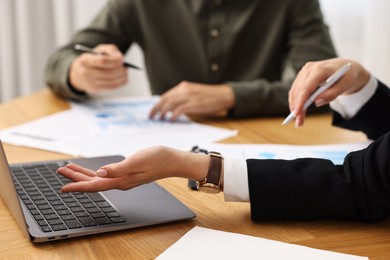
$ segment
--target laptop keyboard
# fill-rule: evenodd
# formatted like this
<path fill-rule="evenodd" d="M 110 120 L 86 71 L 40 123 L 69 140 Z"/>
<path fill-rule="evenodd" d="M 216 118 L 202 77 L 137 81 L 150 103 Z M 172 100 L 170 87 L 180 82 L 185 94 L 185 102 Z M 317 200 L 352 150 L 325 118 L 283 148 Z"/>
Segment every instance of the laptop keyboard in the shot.
<path fill-rule="evenodd" d="M 39 164 L 35 164 L 19 166 L 12 166 L 13 179 L 19 196 L 43 232 L 62 231 L 62 230 L 73 229 L 126 222 L 126 219 L 119 214 L 105 199 L 105 198 L 98 193 L 83 193 L 79 192 L 69 193 L 61 193 L 60 190 L 63 185 L 72 181 L 55 172 L 59 167 L 69 163 L 64 162 L 63 164 L 55 163 Z"/>

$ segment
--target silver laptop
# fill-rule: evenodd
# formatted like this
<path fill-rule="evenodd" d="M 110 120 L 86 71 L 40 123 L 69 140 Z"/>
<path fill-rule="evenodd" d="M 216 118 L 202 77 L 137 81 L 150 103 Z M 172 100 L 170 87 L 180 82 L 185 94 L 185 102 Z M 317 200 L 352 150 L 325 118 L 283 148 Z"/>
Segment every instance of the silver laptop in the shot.
<path fill-rule="evenodd" d="M 71 162 L 93 169 L 97 169 L 102 165 L 123 160 L 123 156 L 112 156 L 39 162 L 8 165 L 3 146 L 0 139 L 0 192 L 3 200 L 13 215 L 24 234 L 31 242 L 43 242 L 62 239 L 146 226 L 190 219 L 196 216 L 190 209 L 156 183 L 151 183 L 126 191 L 113 190 L 97 193 L 60 193 L 59 189 L 70 180 L 56 173 L 57 168 Z"/>

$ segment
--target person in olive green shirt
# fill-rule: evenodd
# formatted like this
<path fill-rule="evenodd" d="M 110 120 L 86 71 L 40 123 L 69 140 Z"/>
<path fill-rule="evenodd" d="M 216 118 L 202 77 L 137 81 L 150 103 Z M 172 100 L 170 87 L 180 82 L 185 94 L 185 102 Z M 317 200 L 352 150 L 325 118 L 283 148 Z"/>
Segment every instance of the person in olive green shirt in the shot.
<path fill-rule="evenodd" d="M 150 116 L 163 118 L 169 113 L 173 121 L 181 114 L 194 115 L 218 115 L 222 113 L 231 117 L 268 116 L 283 116 L 289 113 L 288 92 L 295 75 L 307 61 L 320 60 L 335 57 L 336 54 L 329 35 L 328 28 L 324 22 L 318 0 L 283 0 L 261 1 L 225 0 L 171 0 L 167 1 L 145 0 L 110 0 L 88 27 L 77 33 L 71 42 L 51 55 L 48 61 L 46 71 L 46 83 L 60 97 L 83 101 L 95 93 L 123 86 L 128 80 L 128 73 L 123 64 L 123 55 L 133 43 L 138 43 L 144 54 L 146 70 L 150 84 L 152 94 L 161 95 L 160 99 L 150 112 Z M 74 44 L 84 44 L 105 55 L 82 54 L 74 50 Z M 286 71 L 293 72 L 288 78 Z"/>

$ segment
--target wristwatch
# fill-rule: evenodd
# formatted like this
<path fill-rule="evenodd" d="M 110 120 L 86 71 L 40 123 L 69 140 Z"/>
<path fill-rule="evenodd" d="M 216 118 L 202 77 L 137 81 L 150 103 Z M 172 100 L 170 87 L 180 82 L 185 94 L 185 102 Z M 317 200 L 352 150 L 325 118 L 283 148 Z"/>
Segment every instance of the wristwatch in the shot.
<path fill-rule="evenodd" d="M 222 190 L 221 184 L 221 180 L 222 162 L 223 158 L 221 154 L 217 152 L 211 151 L 207 153 L 210 155 L 210 163 L 207 175 L 202 181 L 198 181 L 196 182 L 196 186 L 197 190 L 209 193 L 218 193 Z"/>

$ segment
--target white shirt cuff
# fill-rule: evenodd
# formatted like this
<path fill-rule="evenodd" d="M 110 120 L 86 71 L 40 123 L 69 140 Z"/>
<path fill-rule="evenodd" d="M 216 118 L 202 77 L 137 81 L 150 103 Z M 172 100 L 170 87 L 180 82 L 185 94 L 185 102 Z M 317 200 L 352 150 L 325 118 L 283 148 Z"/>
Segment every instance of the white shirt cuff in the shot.
<path fill-rule="evenodd" d="M 355 93 L 348 95 L 340 95 L 334 100 L 330 102 L 330 107 L 341 115 L 345 119 L 349 119 L 355 116 L 357 113 L 363 106 L 374 94 L 378 86 L 378 81 L 371 75 L 370 79 L 364 87 L 359 91 Z"/>
<path fill-rule="evenodd" d="M 236 202 L 250 202 L 249 191 L 248 180 L 247 165 L 245 160 L 240 160 L 234 159 L 224 158 L 224 197 L 225 201 Z"/>

